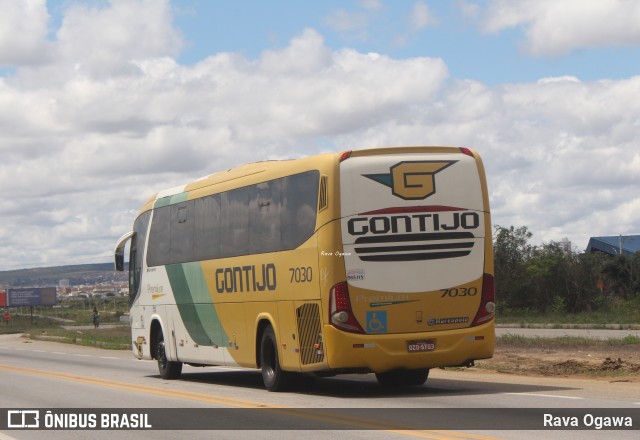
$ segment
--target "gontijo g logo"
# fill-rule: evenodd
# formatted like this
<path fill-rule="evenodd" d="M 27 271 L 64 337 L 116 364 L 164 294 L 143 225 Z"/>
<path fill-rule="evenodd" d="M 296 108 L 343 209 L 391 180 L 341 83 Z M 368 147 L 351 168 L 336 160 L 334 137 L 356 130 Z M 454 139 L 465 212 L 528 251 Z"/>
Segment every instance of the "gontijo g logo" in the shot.
<path fill-rule="evenodd" d="M 424 199 L 435 193 L 435 174 L 456 163 L 458 161 L 446 161 L 409 161 L 401 162 L 391 167 L 389 174 L 367 174 L 363 176 L 366 177 L 391 188 L 393 195 L 406 200 L 415 200 Z"/>

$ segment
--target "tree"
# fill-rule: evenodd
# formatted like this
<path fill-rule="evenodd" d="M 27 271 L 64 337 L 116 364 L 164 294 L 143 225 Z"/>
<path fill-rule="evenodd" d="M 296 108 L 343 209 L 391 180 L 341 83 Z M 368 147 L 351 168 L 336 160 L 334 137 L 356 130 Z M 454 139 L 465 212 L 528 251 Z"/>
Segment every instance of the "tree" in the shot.
<path fill-rule="evenodd" d="M 525 308 L 530 306 L 527 291 L 528 279 L 526 267 L 533 249 L 529 242 L 532 235 L 526 226 L 516 228 L 512 226 L 506 228 L 495 224 L 494 247 L 494 261 L 496 290 L 498 299 L 508 308 Z"/>

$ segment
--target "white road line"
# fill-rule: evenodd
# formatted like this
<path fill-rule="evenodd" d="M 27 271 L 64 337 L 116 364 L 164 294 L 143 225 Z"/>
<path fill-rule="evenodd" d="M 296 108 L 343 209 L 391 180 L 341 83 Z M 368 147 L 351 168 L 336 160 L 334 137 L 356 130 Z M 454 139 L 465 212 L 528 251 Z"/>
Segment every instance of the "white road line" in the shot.
<path fill-rule="evenodd" d="M 33 349 L 30 351 L 42 353 L 46 353 L 47 352 L 43 350 Z"/>
<path fill-rule="evenodd" d="M 67 355 L 67 353 L 63 352 L 59 352 L 55 351 L 50 353 L 62 355 Z"/>
<path fill-rule="evenodd" d="M 503 393 L 501 394 L 514 395 L 524 396 L 541 397 L 545 397 L 556 398 L 565 399 L 580 400 L 584 400 L 584 398 L 582 397 L 569 396 L 555 395 L 546 394 L 530 393 Z"/>
<path fill-rule="evenodd" d="M 74 354 L 74 356 L 81 357 L 90 357 L 90 355 L 86 354 Z"/>
<path fill-rule="evenodd" d="M 104 359 L 114 359 L 118 360 L 120 358 L 115 357 L 103 356 L 99 356 L 99 358 Z"/>

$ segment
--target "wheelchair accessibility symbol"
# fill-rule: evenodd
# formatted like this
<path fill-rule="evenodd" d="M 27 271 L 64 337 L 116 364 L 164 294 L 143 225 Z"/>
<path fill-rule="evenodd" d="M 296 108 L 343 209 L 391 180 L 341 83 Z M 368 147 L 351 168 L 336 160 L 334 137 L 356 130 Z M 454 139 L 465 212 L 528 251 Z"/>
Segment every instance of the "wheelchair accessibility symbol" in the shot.
<path fill-rule="evenodd" d="M 387 311 L 366 311 L 366 327 L 367 333 L 387 333 Z"/>

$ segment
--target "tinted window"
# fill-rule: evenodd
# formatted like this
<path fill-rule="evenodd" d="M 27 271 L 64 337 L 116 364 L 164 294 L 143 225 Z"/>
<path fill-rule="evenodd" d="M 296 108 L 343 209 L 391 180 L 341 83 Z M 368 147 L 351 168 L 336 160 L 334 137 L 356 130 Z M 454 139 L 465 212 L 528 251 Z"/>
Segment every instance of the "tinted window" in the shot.
<path fill-rule="evenodd" d="M 260 253 L 276 251 L 282 249 L 281 236 L 281 215 L 283 209 L 281 197 L 282 178 L 252 186 L 249 205 L 250 217 L 249 233 L 250 253 Z"/>
<path fill-rule="evenodd" d="M 129 291 L 131 304 L 133 302 L 139 293 L 140 287 L 140 280 L 144 258 L 144 252 L 148 227 L 151 211 L 147 211 L 139 216 L 134 223 L 134 231 L 135 233 L 131 241 L 130 249 L 129 268 Z"/>
<path fill-rule="evenodd" d="M 195 230 L 194 257 L 195 260 L 203 260 L 217 258 L 221 256 L 220 247 L 221 238 L 220 231 L 220 220 L 221 216 L 220 195 L 215 193 L 215 195 L 199 198 L 194 201 L 195 207 L 195 221 L 194 226 Z"/>
<path fill-rule="evenodd" d="M 150 240 L 148 248 L 148 252 L 147 261 L 149 266 L 155 266 L 169 264 L 171 255 L 170 250 L 171 239 L 170 234 L 171 206 L 167 206 L 155 209 L 154 212 L 150 232 Z"/>
<path fill-rule="evenodd" d="M 221 199 L 222 213 L 220 225 L 221 245 L 221 257 L 227 257 L 249 254 L 249 187 L 239 188 L 221 194 Z"/>
<path fill-rule="evenodd" d="M 193 261 L 194 257 L 194 206 L 193 202 L 183 202 L 171 206 L 171 229 L 170 233 L 171 239 L 171 262 Z"/>
<path fill-rule="evenodd" d="M 317 170 L 278 179 L 156 209 L 154 213 L 149 247 L 148 264 L 152 266 L 279 251 L 293 249 L 299 246 L 313 234 L 315 227 L 319 174 Z"/>
<path fill-rule="evenodd" d="M 282 236 L 281 249 L 292 249 L 298 246 L 308 239 L 312 234 L 315 228 L 316 210 L 318 198 L 318 185 L 319 173 L 315 171 L 295 175 L 282 179 L 283 208 L 281 215 L 281 224 Z"/>

